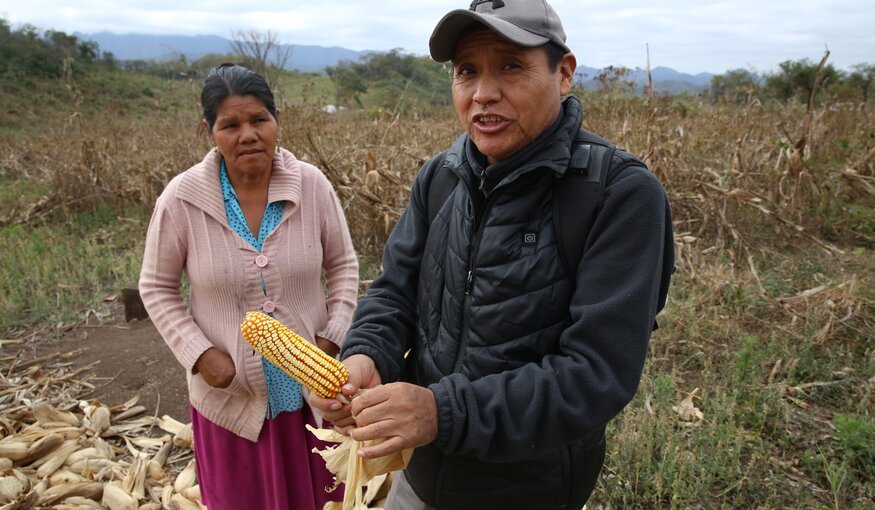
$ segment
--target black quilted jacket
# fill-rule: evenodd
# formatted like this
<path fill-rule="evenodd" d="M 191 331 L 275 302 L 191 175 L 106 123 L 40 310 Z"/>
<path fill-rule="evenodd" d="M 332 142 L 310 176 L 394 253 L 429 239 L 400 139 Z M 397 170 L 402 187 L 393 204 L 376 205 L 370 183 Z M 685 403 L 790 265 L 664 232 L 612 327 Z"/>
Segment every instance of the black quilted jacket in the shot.
<path fill-rule="evenodd" d="M 657 308 L 660 285 L 666 285 L 673 258 L 670 212 L 663 188 L 650 172 L 641 166 L 624 166 L 619 156 L 609 177 L 604 205 L 593 226 L 574 282 L 564 271 L 553 230 L 552 181 L 566 170 L 572 140 L 583 118 L 579 101 L 572 96 L 563 101 L 563 113 L 551 129 L 511 158 L 485 169 L 471 141 L 462 142 L 428 162 L 415 178 L 409 204 L 389 238 L 383 258 L 383 271 L 360 302 L 341 357 L 362 353 L 373 358 L 384 382 L 403 380 L 429 387 L 435 395 L 439 417 L 438 438 L 430 445 L 417 449 L 405 473 L 421 500 L 436 508 L 579 509 L 589 494 L 604 458 L 604 426 L 632 399 L 638 385 Z M 435 172 L 456 171 L 460 181 L 430 226 L 427 219 L 428 184 Z"/>

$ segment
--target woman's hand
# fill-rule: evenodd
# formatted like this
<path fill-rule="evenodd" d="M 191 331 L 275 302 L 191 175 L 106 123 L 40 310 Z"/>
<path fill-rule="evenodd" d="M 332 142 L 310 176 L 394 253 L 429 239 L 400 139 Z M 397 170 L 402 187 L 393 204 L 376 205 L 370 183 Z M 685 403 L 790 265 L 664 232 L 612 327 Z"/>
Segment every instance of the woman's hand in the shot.
<path fill-rule="evenodd" d="M 316 339 L 316 345 L 323 351 L 332 357 L 336 357 L 339 352 L 339 346 L 333 342 L 325 338 L 317 336 Z"/>
<path fill-rule="evenodd" d="M 221 388 L 226 388 L 229 386 L 236 374 L 236 369 L 231 357 L 227 354 L 214 347 L 212 347 L 203 352 L 196 362 L 193 368 L 193 373 L 196 374 L 200 373 L 206 383 L 212 387 Z"/>

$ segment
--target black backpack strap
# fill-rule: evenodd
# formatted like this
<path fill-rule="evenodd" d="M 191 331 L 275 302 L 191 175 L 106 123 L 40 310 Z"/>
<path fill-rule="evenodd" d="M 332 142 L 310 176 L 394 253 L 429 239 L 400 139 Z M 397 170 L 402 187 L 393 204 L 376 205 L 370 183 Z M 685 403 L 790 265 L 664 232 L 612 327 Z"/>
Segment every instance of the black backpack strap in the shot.
<path fill-rule="evenodd" d="M 562 264 L 568 278 L 575 284 L 578 266 L 583 254 L 585 244 L 594 221 L 604 202 L 604 194 L 608 175 L 615 150 L 615 146 L 603 138 L 581 128 L 575 138 L 568 168 L 563 176 L 554 180 L 553 193 L 553 208 L 554 228 Z"/>
<path fill-rule="evenodd" d="M 561 261 L 571 283 L 575 285 L 578 268 L 590 230 L 603 205 L 606 185 L 609 179 L 628 166 L 639 166 L 647 169 L 645 164 L 622 149 L 618 149 L 608 141 L 581 128 L 575 139 L 569 166 L 564 176 L 555 180 L 553 197 L 554 225 Z M 657 308 L 657 312 L 665 306 L 670 279 L 674 269 L 674 248 L 670 214 L 668 211 L 664 255 Z M 615 155 L 621 160 L 615 168 L 611 168 Z M 653 330 L 658 329 L 658 324 L 654 321 Z"/>
<path fill-rule="evenodd" d="M 457 175 L 449 168 L 445 165 L 441 165 L 436 171 L 429 185 L 427 202 L 428 214 L 428 224 L 431 225 L 437 214 L 454 189 L 459 179 Z"/>
<path fill-rule="evenodd" d="M 461 153 L 464 149 L 465 135 L 458 137 L 445 155 L 442 163 L 435 171 L 428 185 L 427 207 L 428 215 L 428 224 L 431 225 L 437 214 L 452 192 L 455 188 L 459 180 L 458 176 L 452 169 L 453 166 L 458 166 L 461 159 Z"/>

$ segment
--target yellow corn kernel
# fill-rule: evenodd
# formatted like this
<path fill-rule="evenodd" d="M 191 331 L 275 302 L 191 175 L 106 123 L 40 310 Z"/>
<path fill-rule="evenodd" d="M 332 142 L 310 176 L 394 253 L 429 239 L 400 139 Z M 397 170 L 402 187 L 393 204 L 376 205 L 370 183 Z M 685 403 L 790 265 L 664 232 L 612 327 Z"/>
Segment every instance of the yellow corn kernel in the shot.
<path fill-rule="evenodd" d="M 275 319 L 261 312 L 249 311 L 240 326 L 244 338 L 259 354 L 283 370 L 311 391 L 324 398 L 335 398 L 349 378 L 347 367 L 338 360 L 330 356 L 315 345 L 295 333 Z"/>

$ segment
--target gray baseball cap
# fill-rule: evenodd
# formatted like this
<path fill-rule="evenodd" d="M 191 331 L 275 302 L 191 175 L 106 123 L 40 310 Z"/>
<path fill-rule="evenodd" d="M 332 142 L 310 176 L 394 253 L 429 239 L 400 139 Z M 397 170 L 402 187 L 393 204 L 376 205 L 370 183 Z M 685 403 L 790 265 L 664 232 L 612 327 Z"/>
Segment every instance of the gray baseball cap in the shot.
<path fill-rule="evenodd" d="M 566 36 L 558 15 L 545 0 L 474 0 L 469 9 L 459 9 L 451 11 L 439 21 L 430 38 L 429 45 L 432 58 L 441 63 L 452 59 L 459 39 L 469 27 L 479 22 L 509 41 L 524 47 L 538 47 L 552 41 L 567 52 L 571 51 L 565 43 Z"/>

